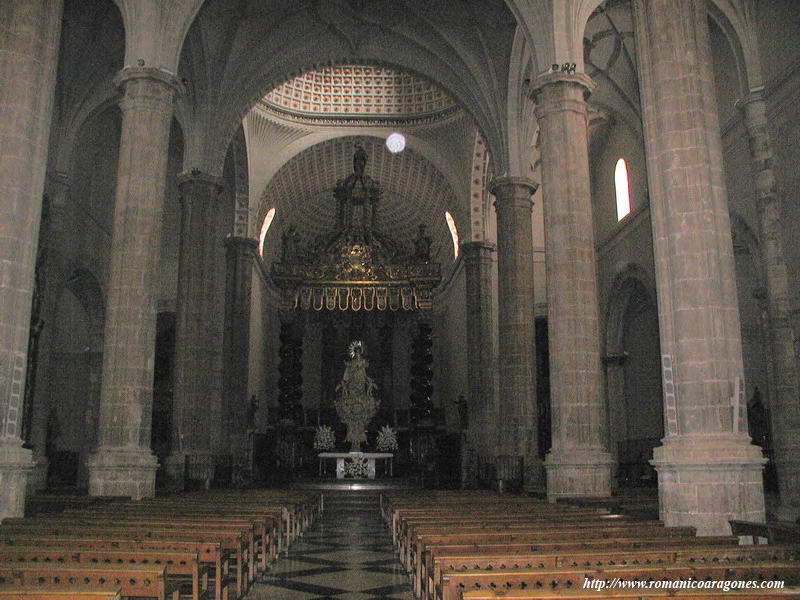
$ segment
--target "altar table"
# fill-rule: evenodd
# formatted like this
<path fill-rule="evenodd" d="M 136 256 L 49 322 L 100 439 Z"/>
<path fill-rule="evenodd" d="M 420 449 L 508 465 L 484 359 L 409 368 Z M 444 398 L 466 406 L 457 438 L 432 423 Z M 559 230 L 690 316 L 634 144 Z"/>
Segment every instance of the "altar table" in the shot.
<path fill-rule="evenodd" d="M 388 471 L 390 478 L 393 474 L 393 453 L 346 452 L 323 452 L 318 454 L 319 460 L 319 475 L 322 476 L 323 472 L 323 461 L 327 459 L 336 459 L 336 479 L 344 479 L 344 463 L 346 458 L 363 458 L 367 460 L 368 474 L 368 479 L 375 479 L 376 471 L 376 460 L 388 460 Z"/>

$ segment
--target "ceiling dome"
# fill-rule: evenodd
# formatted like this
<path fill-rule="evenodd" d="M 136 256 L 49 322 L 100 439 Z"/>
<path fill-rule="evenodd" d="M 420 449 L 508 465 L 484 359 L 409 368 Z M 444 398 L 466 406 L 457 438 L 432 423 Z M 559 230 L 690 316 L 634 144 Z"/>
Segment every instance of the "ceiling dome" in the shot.
<path fill-rule="evenodd" d="M 385 67 L 365 65 L 339 65 L 311 71 L 290 80 L 271 91 L 263 99 L 262 106 L 295 115 L 377 119 L 415 119 L 449 114 L 457 109 L 456 103 L 446 94 L 433 84 L 409 74 Z"/>

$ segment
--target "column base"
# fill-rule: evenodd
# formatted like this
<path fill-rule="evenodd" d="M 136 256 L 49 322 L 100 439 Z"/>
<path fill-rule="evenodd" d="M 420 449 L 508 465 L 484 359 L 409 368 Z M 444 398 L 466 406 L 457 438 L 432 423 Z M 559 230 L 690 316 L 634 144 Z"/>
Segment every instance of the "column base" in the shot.
<path fill-rule="evenodd" d="M 547 455 L 544 464 L 547 475 L 547 498 L 549 502 L 554 502 L 560 498 L 595 497 L 610 497 L 611 491 L 612 469 L 615 461 L 607 451 L 600 449 L 576 449 L 551 450 Z"/>
<path fill-rule="evenodd" d="M 526 456 L 524 464 L 524 479 L 523 488 L 526 493 L 543 493 L 546 489 L 546 476 L 544 463 L 536 456 Z"/>
<path fill-rule="evenodd" d="M 158 460 L 149 449 L 136 447 L 132 448 L 100 447 L 89 456 L 87 463 L 89 474 L 89 495 L 94 496 L 128 496 L 135 500 L 154 496 L 155 490 L 155 474 L 158 467 Z"/>
<path fill-rule="evenodd" d="M 167 491 L 183 491 L 185 487 L 185 475 L 186 453 L 173 453 L 165 458 L 162 467 L 164 475 L 164 484 Z"/>
<path fill-rule="evenodd" d="M 28 494 L 32 494 L 46 489 L 47 485 L 47 478 L 49 466 L 49 461 L 47 457 L 43 455 L 38 455 L 34 454 L 32 457 L 33 461 L 33 466 L 27 477 L 27 482 L 26 486 Z"/>
<path fill-rule="evenodd" d="M 6 441 L 0 442 L 0 521 L 8 517 L 23 517 L 24 513 L 27 478 L 34 466 L 34 462 L 31 449 L 22 448 L 22 442 L 16 438 Z"/>
<path fill-rule="evenodd" d="M 694 526 L 698 536 L 719 535 L 731 535 L 729 520 L 736 519 L 760 522 L 765 522 L 765 507 L 762 472 L 766 461 L 759 447 L 751 444 L 748 435 L 720 435 L 670 436 L 662 440 L 663 445 L 654 449 L 654 458 L 650 462 L 658 473 L 660 519 L 669 527 Z"/>
<path fill-rule="evenodd" d="M 794 522 L 800 517 L 800 460 L 775 460 L 779 490 L 779 500 L 780 502 L 775 511 L 775 517 L 780 520 Z M 792 456 L 800 456 L 800 450 L 794 448 L 784 452 L 785 455 Z"/>

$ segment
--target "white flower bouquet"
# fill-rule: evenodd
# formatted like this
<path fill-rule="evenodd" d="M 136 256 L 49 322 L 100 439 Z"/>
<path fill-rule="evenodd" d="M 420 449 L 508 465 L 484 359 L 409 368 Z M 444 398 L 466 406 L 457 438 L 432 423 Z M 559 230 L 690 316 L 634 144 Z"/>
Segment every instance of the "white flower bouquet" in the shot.
<path fill-rule="evenodd" d="M 361 479 L 369 477 L 369 471 L 368 462 L 366 458 L 355 456 L 356 457 L 346 458 L 344 462 L 344 478 L 354 478 Z"/>
<path fill-rule="evenodd" d="M 385 425 L 379 430 L 376 442 L 376 447 L 379 452 L 390 452 L 398 450 L 397 432 L 387 425 Z"/>
<path fill-rule="evenodd" d="M 328 425 L 323 425 L 316 428 L 313 446 L 316 451 L 326 451 L 334 449 L 335 445 L 335 439 L 333 430 Z"/>

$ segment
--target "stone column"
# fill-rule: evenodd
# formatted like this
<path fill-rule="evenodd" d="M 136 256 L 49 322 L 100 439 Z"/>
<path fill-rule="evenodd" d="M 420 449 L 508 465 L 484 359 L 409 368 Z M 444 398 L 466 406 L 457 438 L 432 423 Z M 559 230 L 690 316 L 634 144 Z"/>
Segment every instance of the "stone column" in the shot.
<path fill-rule="evenodd" d="M 0 369 L 0 518 L 23 515 L 27 475 L 33 466 L 31 451 L 22 447 L 21 432 L 28 341 L 37 244 L 55 85 L 62 12 L 62 0 L 7 0 L 0 4 L 0 224 Z"/>
<path fill-rule="evenodd" d="M 495 372 L 497 363 L 494 325 L 492 317 L 492 253 L 496 249 L 493 243 L 483 241 L 461 243 L 461 248 L 463 253 L 466 285 L 467 358 L 468 364 L 468 396 L 467 400 L 469 421 L 468 438 L 471 445 L 479 454 L 488 455 L 498 439 L 497 404 L 495 390 Z"/>
<path fill-rule="evenodd" d="M 730 224 L 722 168 L 722 154 L 708 36 L 706 4 L 692 0 L 634 0 L 634 16 L 641 87 L 659 311 L 666 434 L 652 461 L 659 477 L 660 518 L 669 526 L 694 525 L 700 535 L 728 534 L 730 519 L 765 520 L 762 475 L 764 461 L 759 448 L 751 444 L 747 432 L 740 329 Z"/>
<path fill-rule="evenodd" d="M 499 453 L 525 457 L 526 485 L 538 485 L 541 481 L 541 462 L 538 456 L 534 299 L 532 223 L 533 194 L 536 190 L 536 184 L 524 178 L 500 177 L 490 183 L 490 192 L 496 197 L 498 269 L 498 330 L 499 336 L 498 353 L 499 373 L 498 424 L 494 445 L 500 449 Z"/>
<path fill-rule="evenodd" d="M 625 395 L 625 365 L 628 358 L 627 353 L 608 355 L 602 358 L 605 369 L 608 424 L 608 449 L 615 463 L 619 464 L 619 456 L 618 441 L 627 438 L 626 400 Z"/>
<path fill-rule="evenodd" d="M 773 168 L 774 157 L 768 126 L 763 88 L 758 88 L 738 103 L 744 112 L 755 176 L 756 201 L 759 217 L 759 235 L 761 242 L 761 256 L 766 276 L 766 310 L 773 377 L 772 396 L 769 401 L 772 418 L 773 442 L 780 494 L 779 518 L 793 521 L 800 516 L 800 388 L 798 384 L 797 361 L 795 354 L 795 335 L 792 327 L 787 270 L 784 255 L 781 219 L 782 201 L 778 193 Z"/>
<path fill-rule="evenodd" d="M 41 315 L 44 323 L 35 376 L 36 381 L 28 440 L 34 454 L 35 467 L 28 480 L 28 491 L 42 490 L 46 485 L 48 462 L 46 451 L 47 424 L 50 410 L 50 392 L 49 388 L 52 335 L 59 302 L 68 276 L 68 270 L 76 252 L 75 237 L 77 226 L 70 213 L 70 198 L 72 183 L 68 173 L 56 172 L 47 175 L 46 192 L 48 200 L 47 239 L 41 239 L 45 232 L 40 232 L 40 245 L 44 243 L 44 266 Z"/>
<path fill-rule="evenodd" d="M 247 414 L 250 401 L 248 395 L 252 277 L 258 245 L 258 240 L 245 237 L 231 236 L 225 239 L 226 257 L 226 288 L 225 319 L 223 353 L 223 382 L 225 417 L 229 421 L 230 441 L 230 451 L 235 457 L 244 455 L 247 447 L 246 431 L 251 424 L 247 422 Z"/>
<path fill-rule="evenodd" d="M 166 184 L 167 155 L 174 100 L 179 88 L 172 76 L 153 68 L 125 68 L 116 79 L 124 93 L 120 105 L 123 115 L 115 204 L 114 228 L 104 340 L 103 369 L 98 446 L 89 460 L 90 495 L 126 495 L 136 499 L 153 496 L 157 461 L 150 448 L 157 289 L 162 217 Z"/>
<path fill-rule="evenodd" d="M 596 271 L 588 157 L 588 126 L 586 98 L 594 83 L 584 74 L 553 73 L 539 77 L 534 86 L 537 119 L 540 129 L 549 335 L 552 425 L 552 447 L 545 460 L 548 499 L 610 495 L 612 459 L 605 446 L 607 438 L 607 422 L 600 348 Z"/>
<path fill-rule="evenodd" d="M 219 412 L 222 392 L 222 382 L 215 370 L 215 359 L 222 351 L 222 324 L 215 312 L 219 290 L 216 274 L 217 257 L 223 250 L 222 239 L 218 237 L 219 203 L 223 185 L 221 178 L 195 171 L 180 174 L 181 225 L 176 316 L 175 388 L 173 408 L 171 453 L 166 465 L 170 487 L 182 488 L 185 455 L 214 454 L 214 441 L 218 440 L 222 425 L 222 416 Z"/>

